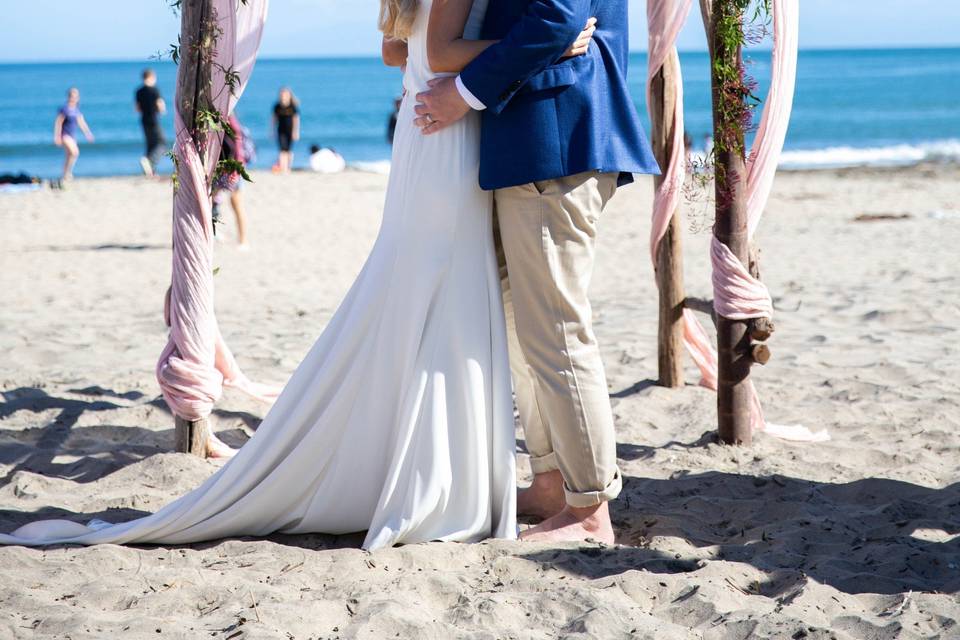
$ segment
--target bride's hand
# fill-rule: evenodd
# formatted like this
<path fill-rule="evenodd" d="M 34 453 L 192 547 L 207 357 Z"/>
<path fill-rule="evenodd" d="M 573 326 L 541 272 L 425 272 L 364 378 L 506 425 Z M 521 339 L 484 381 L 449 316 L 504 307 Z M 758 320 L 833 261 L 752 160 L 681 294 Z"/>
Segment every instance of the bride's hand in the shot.
<path fill-rule="evenodd" d="M 563 57 L 566 58 L 583 55 L 587 53 L 595 31 L 597 20 L 594 16 L 588 20 L 586 27 L 580 34 L 576 40 L 566 52 Z"/>

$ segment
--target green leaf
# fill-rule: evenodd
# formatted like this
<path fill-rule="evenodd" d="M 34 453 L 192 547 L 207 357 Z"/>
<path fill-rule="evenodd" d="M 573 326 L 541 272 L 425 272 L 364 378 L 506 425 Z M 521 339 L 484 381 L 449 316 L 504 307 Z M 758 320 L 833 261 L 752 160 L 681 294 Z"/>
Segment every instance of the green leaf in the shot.
<path fill-rule="evenodd" d="M 250 177 L 244 164 L 238 160 L 234 159 L 223 159 L 218 162 L 216 171 L 216 175 L 221 176 L 233 173 L 237 173 L 247 182 L 253 182 L 251 177 Z"/>

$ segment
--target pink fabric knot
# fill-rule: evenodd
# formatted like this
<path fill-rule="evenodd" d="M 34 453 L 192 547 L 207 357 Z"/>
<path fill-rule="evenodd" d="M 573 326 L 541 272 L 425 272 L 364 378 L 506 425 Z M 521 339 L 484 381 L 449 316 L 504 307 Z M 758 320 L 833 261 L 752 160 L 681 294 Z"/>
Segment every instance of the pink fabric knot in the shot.
<path fill-rule="evenodd" d="M 735 320 L 744 320 L 763 317 L 772 319 L 773 311 L 772 299 L 766 286 L 760 281 L 753 277 L 731 250 L 714 236 L 711 242 L 712 280 L 714 295 L 714 308 L 720 316 Z"/>
<path fill-rule="evenodd" d="M 157 366 L 156 375 L 164 398 L 175 414 L 184 419 L 192 421 L 204 418 L 212 412 L 215 402 L 219 399 L 224 377 L 219 371 L 178 356 L 175 344 L 168 343 Z"/>

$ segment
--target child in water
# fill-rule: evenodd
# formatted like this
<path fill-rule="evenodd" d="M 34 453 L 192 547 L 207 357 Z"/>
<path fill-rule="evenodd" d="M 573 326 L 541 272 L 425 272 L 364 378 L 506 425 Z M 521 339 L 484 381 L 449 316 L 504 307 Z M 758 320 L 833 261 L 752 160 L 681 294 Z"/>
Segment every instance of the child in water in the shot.
<path fill-rule="evenodd" d="M 87 124 L 79 108 L 80 92 L 76 87 L 68 89 L 66 104 L 60 108 L 55 122 L 54 135 L 54 143 L 58 146 L 63 148 L 65 156 L 62 179 L 66 181 L 73 178 L 73 168 L 79 155 L 79 146 L 77 140 L 78 129 L 83 132 L 88 142 L 94 142 L 94 137 Z"/>

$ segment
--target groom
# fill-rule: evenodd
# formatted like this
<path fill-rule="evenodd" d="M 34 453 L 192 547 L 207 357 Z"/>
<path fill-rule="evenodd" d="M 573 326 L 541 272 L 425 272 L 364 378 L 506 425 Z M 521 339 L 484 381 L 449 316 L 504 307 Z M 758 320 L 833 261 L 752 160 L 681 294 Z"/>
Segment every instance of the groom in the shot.
<path fill-rule="evenodd" d="M 481 38 L 498 40 L 456 77 L 433 80 L 430 91 L 418 95 L 417 123 L 425 134 L 433 133 L 464 117 L 471 109 L 482 110 L 480 186 L 494 192 L 495 220 L 510 342 L 510 359 L 516 399 L 535 476 L 532 485 L 518 494 L 518 511 L 545 519 L 522 536 L 528 540 L 555 541 L 594 539 L 610 543 L 615 541 L 607 504 L 621 492 L 622 478 L 617 466 L 615 432 L 605 375 L 592 325 L 592 314 L 587 292 L 593 269 L 599 216 L 619 186 L 632 181 L 632 173 L 659 173 L 627 88 L 628 0 L 490 0 Z M 597 29 L 587 55 L 560 59 L 591 17 L 597 17 Z"/>

